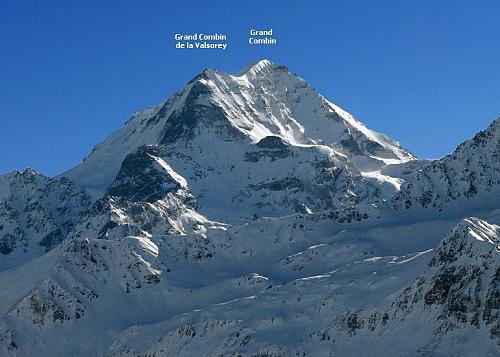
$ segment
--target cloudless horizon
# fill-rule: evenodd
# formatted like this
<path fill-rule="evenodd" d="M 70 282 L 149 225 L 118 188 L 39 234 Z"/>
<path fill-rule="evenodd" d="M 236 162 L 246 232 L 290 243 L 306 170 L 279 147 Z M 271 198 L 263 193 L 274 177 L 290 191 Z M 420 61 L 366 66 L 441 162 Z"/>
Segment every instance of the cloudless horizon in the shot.
<path fill-rule="evenodd" d="M 250 63 L 263 58 L 285 65 L 331 101 L 348 111 L 368 127 L 391 137 L 421 158 L 439 158 L 452 152 L 456 146 L 490 124 L 500 113 L 500 2 L 433 1 L 407 2 L 389 0 L 383 2 L 361 1 L 219 1 L 213 4 L 200 1 L 91 1 L 2 1 L 0 15 L 0 147 L 1 151 L 0 174 L 29 167 L 49 176 L 54 176 L 80 163 L 93 147 L 121 127 L 134 112 L 154 105 L 166 99 L 204 69 L 209 67 L 236 74 Z M 226 50 L 180 50 L 175 48 L 174 33 L 227 33 L 229 46 Z M 279 43 L 274 46 L 252 46 L 248 44 L 249 29 L 270 29 Z"/>

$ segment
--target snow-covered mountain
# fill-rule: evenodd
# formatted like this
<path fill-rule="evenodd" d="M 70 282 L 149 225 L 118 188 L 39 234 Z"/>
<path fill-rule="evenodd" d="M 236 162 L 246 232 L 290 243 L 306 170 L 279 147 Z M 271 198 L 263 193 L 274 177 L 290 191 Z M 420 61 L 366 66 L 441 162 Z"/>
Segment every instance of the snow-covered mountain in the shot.
<path fill-rule="evenodd" d="M 155 107 L 135 114 L 124 127 L 94 149 L 83 163 L 63 174 L 87 189 L 98 198 L 114 180 L 124 159 L 144 145 L 160 146 L 161 157 L 171 168 L 185 179 L 198 201 L 200 211 L 214 219 L 239 223 L 255 216 L 278 216 L 299 211 L 318 211 L 345 201 L 356 202 L 377 194 L 381 189 L 396 191 L 398 180 L 380 174 L 379 169 L 389 163 L 401 163 L 415 158 L 394 141 L 365 127 L 349 114 L 329 102 L 301 79 L 288 71 L 285 67 L 261 60 L 236 77 L 209 69 L 190 81 L 186 87 L 165 102 Z M 373 189 L 365 180 L 376 181 Z"/>
<path fill-rule="evenodd" d="M 478 133 L 471 139 L 464 142 L 451 154 L 439 160 L 429 161 L 414 161 L 401 165 L 393 165 L 385 167 L 382 171 L 386 174 L 393 175 L 403 178 L 404 182 L 394 199 L 396 205 L 409 207 L 413 204 L 424 207 L 432 207 L 442 210 L 443 206 L 463 198 L 468 199 L 479 197 L 479 205 L 483 206 L 487 204 L 494 208 L 498 207 L 498 202 L 500 182 L 500 119 L 497 119 L 486 129 Z"/>
<path fill-rule="evenodd" d="M 212 356 L 403 355 L 499 355 L 500 294 L 498 287 L 500 243 L 500 129 L 498 120 L 441 160 L 419 160 L 395 141 L 364 126 L 348 113 L 334 105 L 285 67 L 263 59 L 234 76 L 208 68 L 165 102 L 133 115 L 124 126 L 95 148 L 81 164 L 53 179 L 28 170 L 0 176 L 0 355 L 13 356 L 131 356 L 208 355 Z"/>
<path fill-rule="evenodd" d="M 0 177 L 0 252 L 3 256 L 0 260 L 0 269 L 3 270 L 23 262 L 29 257 L 41 255 L 57 246 L 72 229 L 86 210 L 90 208 L 91 198 L 80 188 L 67 178 L 53 179 L 39 174 L 30 169 L 21 172 L 14 172 Z"/>

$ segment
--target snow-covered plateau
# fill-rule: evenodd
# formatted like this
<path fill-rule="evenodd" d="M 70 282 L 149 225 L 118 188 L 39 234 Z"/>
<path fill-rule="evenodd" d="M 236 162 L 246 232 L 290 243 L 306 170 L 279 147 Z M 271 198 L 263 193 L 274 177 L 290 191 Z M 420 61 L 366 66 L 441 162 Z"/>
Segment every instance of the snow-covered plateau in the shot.
<path fill-rule="evenodd" d="M 284 66 L 262 59 L 235 76 L 208 68 L 163 103 L 134 114 L 123 127 L 93 149 L 81 164 L 52 179 L 29 169 L 0 176 L 0 356 L 416 356 L 500 356 L 500 119 L 457 147 L 453 153 L 439 160 L 419 160 L 399 143 L 368 128 L 320 94 Z"/>

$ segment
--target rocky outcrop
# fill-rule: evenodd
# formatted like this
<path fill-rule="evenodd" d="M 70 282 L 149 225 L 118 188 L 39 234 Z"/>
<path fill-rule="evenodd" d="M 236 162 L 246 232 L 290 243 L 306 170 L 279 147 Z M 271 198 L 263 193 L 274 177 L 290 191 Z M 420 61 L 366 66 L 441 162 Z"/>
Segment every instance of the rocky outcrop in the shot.
<path fill-rule="evenodd" d="M 457 200 L 475 198 L 479 194 L 495 193 L 499 190 L 500 182 L 500 119 L 497 119 L 486 129 L 478 133 L 471 139 L 459 145 L 453 153 L 439 160 L 429 161 L 419 161 L 409 162 L 400 166 L 390 166 L 384 169 L 387 173 L 402 177 L 405 181 L 401 186 L 400 190 L 393 199 L 395 206 L 409 208 L 416 205 L 424 208 L 431 207 L 441 210 L 446 203 Z"/>
<path fill-rule="evenodd" d="M 0 177 L 0 254 L 7 255 L 17 252 L 32 252 L 36 254 L 49 251 L 63 241 L 69 232 L 80 219 L 84 212 L 90 207 L 91 201 L 90 197 L 80 188 L 67 178 L 51 179 L 29 169 L 21 173 L 16 172 Z"/>

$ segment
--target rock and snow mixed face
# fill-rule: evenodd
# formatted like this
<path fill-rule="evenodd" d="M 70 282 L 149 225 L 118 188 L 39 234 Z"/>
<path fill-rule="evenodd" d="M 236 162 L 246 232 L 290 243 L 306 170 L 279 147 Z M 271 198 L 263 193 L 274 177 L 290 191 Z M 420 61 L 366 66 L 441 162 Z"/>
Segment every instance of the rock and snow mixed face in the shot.
<path fill-rule="evenodd" d="M 16 172 L 0 177 L 0 254 L 4 256 L 0 260 L 0 271 L 19 264 L 29 257 L 40 255 L 52 249 L 60 243 L 78 221 L 83 213 L 90 207 L 91 201 L 90 197 L 84 193 L 82 189 L 66 178 L 52 179 L 28 169 L 21 173 Z"/>
<path fill-rule="evenodd" d="M 249 274 L 242 284 L 254 287 L 254 291 L 242 290 L 240 299 L 229 298 L 217 304 L 208 304 L 164 320 L 133 326 L 123 332 L 115 341 L 110 351 L 114 355 L 158 354 L 163 355 L 191 355 L 203 350 L 208 355 L 230 354 L 323 355 L 357 355 L 369 352 L 378 355 L 409 355 L 422 354 L 485 355 L 498 353 L 499 304 L 500 294 L 498 283 L 500 267 L 499 235 L 500 227 L 477 218 L 468 218 L 461 221 L 448 233 L 435 250 L 431 249 L 400 256 L 378 255 L 383 251 L 373 240 L 355 241 L 352 234 L 340 232 L 317 242 L 323 241 L 282 259 L 277 250 L 267 256 L 259 256 L 259 273 Z M 244 254 L 233 251 L 230 256 L 232 260 L 245 259 Z M 292 244 L 300 245 L 301 236 L 297 234 Z M 423 237 L 432 237 L 432 227 Z M 368 234 L 364 227 L 357 234 Z M 427 222 L 427 226 L 435 226 L 438 222 Z M 233 247 L 240 244 L 236 235 Z M 314 234 L 318 235 L 320 228 L 316 225 Z M 410 237 L 406 237 L 406 243 L 410 246 Z M 216 254 L 209 259 L 218 259 Z"/>
<path fill-rule="evenodd" d="M 151 146 L 142 146 L 134 153 L 127 155 L 114 181 L 107 189 L 105 195 L 94 203 L 92 207 L 82 218 L 80 222 L 71 232 L 70 238 L 88 237 L 102 239 L 118 238 L 128 236 L 150 237 L 152 235 L 183 234 L 202 230 L 203 225 L 209 221 L 197 212 L 197 203 L 187 186 L 186 180 L 178 174 L 164 161 L 159 156 L 159 148 Z"/>
<path fill-rule="evenodd" d="M 0 176 L 0 287 L 0 355 L 97 355 L 101 356 L 172 355 L 347 355 L 372 353 L 378 355 L 453 354 L 500 353 L 499 235 L 500 139 L 499 119 L 442 160 L 418 160 L 398 143 L 363 126 L 348 113 L 328 101 L 285 67 L 262 59 L 235 76 L 208 68 L 165 102 L 135 114 L 125 126 L 96 147 L 81 164 L 53 179 L 28 171 Z"/>
<path fill-rule="evenodd" d="M 498 197 L 500 197 L 500 119 L 496 119 L 488 128 L 478 133 L 471 139 L 459 145 L 453 153 L 439 160 L 427 161 L 414 161 L 401 165 L 393 165 L 383 168 L 382 173 L 402 178 L 404 182 L 400 190 L 393 199 L 395 205 L 409 207 L 415 205 L 422 207 L 433 207 L 439 210 L 445 205 L 461 199 L 476 199 L 478 207 L 498 208 Z M 463 208 L 458 202 L 459 209 Z"/>
<path fill-rule="evenodd" d="M 242 74 L 235 76 L 209 69 L 193 79 L 185 88 L 161 105 L 134 115 L 123 128 L 95 148 L 82 164 L 63 174 L 73 179 L 98 197 L 103 195 L 118 173 L 123 160 L 144 145 L 161 146 L 162 158 L 176 172 L 185 179 L 198 201 L 200 211 L 211 219 L 233 222 L 241 222 L 255 216 L 281 215 L 296 212 L 320 211 L 335 205 L 347 205 L 371 198 L 376 199 L 382 191 L 396 192 L 398 185 L 397 180 L 380 174 L 380 169 L 388 163 L 399 163 L 414 159 L 411 154 L 394 141 L 365 127 L 346 112 L 329 102 L 285 67 L 263 60 L 250 67 Z"/>
<path fill-rule="evenodd" d="M 390 309 L 385 313 L 387 317 L 386 326 L 378 331 L 402 340 L 408 339 L 405 348 L 408 354 L 414 351 L 428 352 L 439 351 L 446 354 L 467 355 L 479 355 L 498 354 L 500 337 L 500 226 L 470 216 L 459 222 L 439 244 L 426 270 L 419 274 L 413 283 L 403 290 L 393 302 Z M 417 328 L 420 324 L 426 328 Z M 477 347 L 479 341 L 483 346 Z"/>
<path fill-rule="evenodd" d="M 416 158 L 396 142 L 367 128 L 346 112 L 321 96 L 302 79 L 288 71 L 286 67 L 263 60 L 251 66 L 241 74 L 236 76 L 208 69 L 188 83 L 186 87 L 164 102 L 152 108 L 136 113 L 125 126 L 95 148 L 82 164 L 63 174 L 91 189 L 109 185 L 117 173 L 125 156 L 143 145 L 171 144 L 182 140 L 216 133 L 217 138 L 209 137 L 205 139 L 227 140 L 232 141 L 245 140 L 256 143 L 268 136 L 278 136 L 290 145 L 320 145 L 330 152 L 336 152 L 353 157 L 361 156 L 360 162 L 365 162 L 367 158 L 371 159 L 373 167 L 381 166 L 380 162 L 403 162 Z M 206 133 L 207 128 L 212 128 L 213 133 Z"/>

